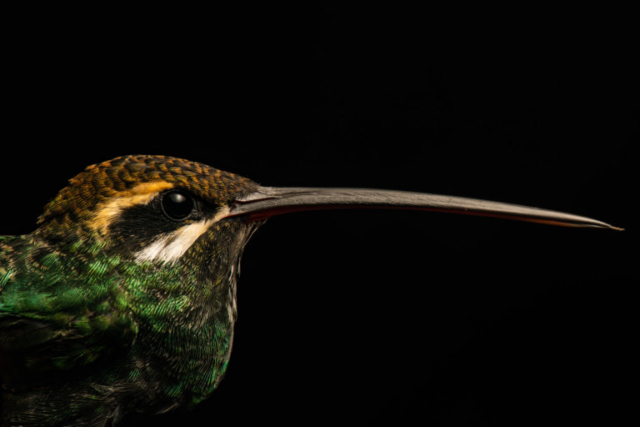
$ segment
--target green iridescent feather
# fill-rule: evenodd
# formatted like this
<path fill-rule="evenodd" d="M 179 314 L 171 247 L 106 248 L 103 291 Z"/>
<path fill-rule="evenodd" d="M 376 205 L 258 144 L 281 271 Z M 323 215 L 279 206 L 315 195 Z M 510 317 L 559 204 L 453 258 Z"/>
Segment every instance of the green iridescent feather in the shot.
<path fill-rule="evenodd" d="M 203 283 L 200 272 L 191 268 L 188 262 L 176 263 L 171 269 L 149 262 L 140 263 L 89 251 L 75 253 L 50 249 L 32 237 L 3 238 L 0 255 L 3 259 L 0 300 L 0 351 L 13 357 L 5 361 L 16 374 L 15 378 L 2 378 L 8 387 L 20 387 L 26 384 L 41 385 L 46 378 L 77 370 L 83 373 L 74 383 L 74 393 L 84 397 L 67 413 L 58 415 L 60 420 L 77 416 L 79 411 L 86 412 L 88 417 L 98 416 L 116 395 L 113 391 L 117 389 L 119 405 L 135 406 L 139 409 L 148 404 L 160 412 L 177 401 L 192 405 L 207 397 L 219 382 L 226 369 L 233 335 L 233 313 L 229 311 L 231 294 L 228 285 L 220 286 L 222 276 L 226 278 L 233 272 L 223 269 L 214 283 Z M 55 403 L 56 397 L 39 396 L 49 403 Z M 5 404 L 21 405 L 18 397 L 13 403 L 10 398 Z M 146 402 L 151 390 L 154 397 Z"/>

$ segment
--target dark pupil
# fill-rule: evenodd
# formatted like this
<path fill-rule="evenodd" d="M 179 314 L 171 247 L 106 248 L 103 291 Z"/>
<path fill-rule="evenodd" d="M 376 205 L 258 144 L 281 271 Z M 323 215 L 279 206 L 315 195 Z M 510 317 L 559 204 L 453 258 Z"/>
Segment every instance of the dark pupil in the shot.
<path fill-rule="evenodd" d="M 177 220 L 182 220 L 188 217 L 192 212 L 194 205 L 193 199 L 188 195 L 181 192 L 174 191 L 164 195 L 162 202 L 162 206 L 165 213 L 170 219 Z"/>

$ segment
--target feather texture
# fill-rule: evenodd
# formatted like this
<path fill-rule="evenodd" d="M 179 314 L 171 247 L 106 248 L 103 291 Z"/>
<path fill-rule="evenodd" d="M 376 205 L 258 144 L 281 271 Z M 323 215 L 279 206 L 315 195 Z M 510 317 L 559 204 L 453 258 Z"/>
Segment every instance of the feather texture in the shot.
<path fill-rule="evenodd" d="M 229 197 L 256 187 L 251 181 L 187 161 L 153 156 L 137 156 L 113 160 L 90 168 L 77 177 L 47 207 L 37 230 L 28 236 L 0 237 L 0 380 L 2 384 L 2 426 L 113 426 L 127 411 L 162 412 L 181 405 L 192 405 L 209 396 L 225 373 L 231 349 L 236 311 L 235 294 L 237 265 L 246 242 L 258 223 L 248 224 L 238 218 L 225 218 Z M 163 216 L 160 200 L 168 188 L 184 188 L 197 202 L 193 214 L 180 223 Z"/>

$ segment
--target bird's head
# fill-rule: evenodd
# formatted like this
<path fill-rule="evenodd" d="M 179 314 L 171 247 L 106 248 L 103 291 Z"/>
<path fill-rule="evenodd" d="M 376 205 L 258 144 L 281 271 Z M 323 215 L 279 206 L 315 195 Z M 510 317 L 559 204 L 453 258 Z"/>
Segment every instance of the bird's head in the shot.
<path fill-rule="evenodd" d="M 306 210 L 349 207 L 354 208 L 368 207 L 449 212 L 497 217 L 558 225 L 606 228 L 614 228 L 602 222 L 575 215 L 509 204 L 448 196 L 394 191 L 351 189 L 287 188 L 264 187 L 246 178 L 198 163 L 176 158 L 160 156 L 139 155 L 121 157 L 91 166 L 70 181 L 70 185 L 61 191 L 47 206 L 39 221 L 38 236 L 52 242 L 90 242 L 95 251 L 117 251 L 119 255 L 142 261 L 175 262 L 196 247 L 205 256 L 215 255 L 222 245 L 240 245 L 246 241 L 251 225 L 262 219 L 287 212 Z"/>
<path fill-rule="evenodd" d="M 223 237 L 237 232 L 238 221 L 229 219 L 230 210 L 234 201 L 256 191 L 260 187 L 251 180 L 198 163 L 176 158 L 160 156 L 139 155 L 121 157 L 92 166 L 70 180 L 70 185 L 62 190 L 46 207 L 39 219 L 38 235 L 51 242 L 72 244 L 85 243 L 85 247 L 107 252 L 114 251 L 120 256 L 133 258 L 139 261 L 156 261 L 176 262 L 204 235 L 210 235 L 213 240 L 232 241 Z"/>

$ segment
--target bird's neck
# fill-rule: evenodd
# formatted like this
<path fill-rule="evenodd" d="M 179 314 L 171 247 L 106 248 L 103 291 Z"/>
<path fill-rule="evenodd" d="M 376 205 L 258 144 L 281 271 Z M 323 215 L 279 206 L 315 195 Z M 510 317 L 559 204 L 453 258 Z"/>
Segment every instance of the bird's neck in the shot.
<path fill-rule="evenodd" d="M 124 277 L 122 285 L 129 296 L 129 309 L 139 329 L 137 340 L 131 351 L 131 366 L 144 366 L 137 377 L 149 384 L 159 384 L 157 392 L 161 401 L 174 402 L 178 400 L 186 404 L 193 404 L 207 397 L 215 388 L 225 373 L 233 341 L 233 330 L 236 314 L 236 278 L 240 252 L 232 251 L 213 258 L 208 254 L 207 260 L 191 256 L 175 263 L 149 262 L 131 264 L 130 269 Z"/>

